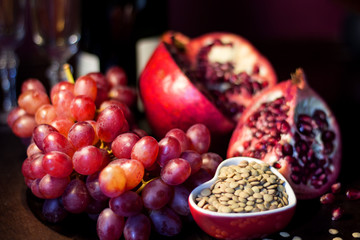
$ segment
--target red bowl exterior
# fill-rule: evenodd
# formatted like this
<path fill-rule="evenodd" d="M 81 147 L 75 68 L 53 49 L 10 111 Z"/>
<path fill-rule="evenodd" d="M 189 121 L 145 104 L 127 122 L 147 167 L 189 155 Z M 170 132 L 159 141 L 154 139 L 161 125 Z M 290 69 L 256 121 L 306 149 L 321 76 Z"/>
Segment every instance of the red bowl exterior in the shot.
<path fill-rule="evenodd" d="M 270 170 L 281 179 L 285 182 L 284 186 L 288 195 L 288 205 L 280 208 L 260 212 L 242 213 L 223 213 L 213 212 L 203 209 L 196 205 L 195 199 L 202 190 L 202 189 L 211 187 L 217 180 L 221 167 L 237 164 L 242 160 L 255 161 L 261 163 L 262 161 L 257 159 L 246 157 L 235 157 L 224 160 L 218 167 L 213 179 L 206 182 L 193 189 L 189 196 L 188 201 L 191 213 L 195 221 L 202 230 L 211 236 L 220 239 L 226 239 L 230 240 L 241 239 L 246 239 L 263 238 L 268 235 L 275 233 L 283 229 L 291 220 L 295 212 L 297 201 L 293 190 L 284 177 L 274 168 L 270 166 Z"/>
<path fill-rule="evenodd" d="M 295 212 L 295 206 L 284 211 L 280 211 L 275 213 L 259 215 L 253 216 L 235 217 L 227 217 L 215 216 L 207 215 L 201 212 L 196 209 L 189 203 L 191 213 L 195 221 L 202 230 L 211 236 L 220 239 L 227 239 L 232 240 L 236 239 L 240 240 L 243 239 L 247 239 L 262 238 L 268 235 L 279 231 L 285 227 L 289 223 Z"/>

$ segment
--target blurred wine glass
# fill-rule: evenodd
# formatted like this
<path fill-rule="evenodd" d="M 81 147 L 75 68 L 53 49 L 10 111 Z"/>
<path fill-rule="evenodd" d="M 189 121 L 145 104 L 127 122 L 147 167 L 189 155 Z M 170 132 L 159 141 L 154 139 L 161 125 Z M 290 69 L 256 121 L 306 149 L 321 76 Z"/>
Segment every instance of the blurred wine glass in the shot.
<path fill-rule="evenodd" d="M 1 123 L 5 123 L 7 113 L 15 106 L 17 101 L 16 92 L 16 82 L 17 70 L 19 61 L 15 51 L 16 48 L 24 37 L 25 33 L 24 23 L 25 13 L 25 7 L 26 3 L 25 0 L 0 0 L 0 75 L 2 92 L 1 93 L 2 97 L 1 106 Z"/>
<path fill-rule="evenodd" d="M 80 0 L 31 0 L 32 26 L 33 31 L 32 36 L 34 42 L 39 46 L 45 50 L 51 62 L 51 66 L 47 69 L 47 76 L 50 81 L 50 85 L 53 86 L 60 81 L 65 80 L 65 75 L 62 67 L 78 50 L 78 45 L 81 36 L 80 31 L 80 21 L 81 17 L 80 8 Z"/>

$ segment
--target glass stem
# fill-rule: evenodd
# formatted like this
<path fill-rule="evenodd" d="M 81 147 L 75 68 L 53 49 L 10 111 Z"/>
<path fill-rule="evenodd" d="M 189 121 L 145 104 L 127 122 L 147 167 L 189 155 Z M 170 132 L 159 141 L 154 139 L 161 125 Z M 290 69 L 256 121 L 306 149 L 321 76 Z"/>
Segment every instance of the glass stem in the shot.
<path fill-rule="evenodd" d="M 2 109 L 5 113 L 9 111 L 14 107 L 15 107 L 17 103 L 16 90 L 16 82 L 18 62 L 18 58 L 13 50 L 4 49 L 0 54 L 0 72 L 3 95 Z"/>
<path fill-rule="evenodd" d="M 50 81 L 50 86 L 52 87 L 57 84 L 60 80 L 59 79 L 60 63 L 57 61 L 53 60 L 52 62 L 51 60 L 51 64 L 50 66 L 47 70 L 47 76 Z"/>

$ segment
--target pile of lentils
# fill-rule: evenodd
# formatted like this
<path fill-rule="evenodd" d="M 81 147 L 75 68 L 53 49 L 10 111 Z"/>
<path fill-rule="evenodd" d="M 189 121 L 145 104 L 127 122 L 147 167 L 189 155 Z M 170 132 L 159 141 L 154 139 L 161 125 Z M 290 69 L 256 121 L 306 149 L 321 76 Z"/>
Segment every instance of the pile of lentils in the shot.
<path fill-rule="evenodd" d="M 195 199 L 198 206 L 204 209 L 211 211 L 225 213 L 244 213 L 264 211 L 279 208 L 288 205 L 288 195 L 285 190 L 284 181 L 277 176 L 270 170 L 270 166 L 265 163 L 250 162 L 243 160 L 237 165 L 232 165 L 221 167 L 218 178 L 214 184 L 209 188 L 204 188 Z"/>

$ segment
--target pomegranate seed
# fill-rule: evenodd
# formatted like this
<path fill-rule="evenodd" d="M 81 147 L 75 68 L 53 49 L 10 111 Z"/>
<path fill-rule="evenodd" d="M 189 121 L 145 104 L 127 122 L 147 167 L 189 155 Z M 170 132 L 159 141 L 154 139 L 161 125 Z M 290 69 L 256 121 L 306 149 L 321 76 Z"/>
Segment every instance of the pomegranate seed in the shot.
<path fill-rule="evenodd" d="M 298 131 L 302 134 L 307 136 L 311 136 L 312 132 L 313 128 L 312 130 L 312 126 L 311 124 L 304 121 L 299 121 L 297 124 Z"/>
<path fill-rule="evenodd" d="M 335 198 L 335 197 L 332 193 L 328 193 L 323 195 L 320 197 L 320 202 L 323 204 L 329 204 L 334 202 Z"/>
<path fill-rule="evenodd" d="M 253 72 L 254 74 L 258 74 L 260 71 L 260 69 L 258 65 L 257 64 L 253 66 Z"/>
<path fill-rule="evenodd" d="M 278 128 L 281 133 L 288 133 L 286 132 L 290 131 L 290 125 L 285 120 L 281 122 L 279 126 L 279 128 Z"/>
<path fill-rule="evenodd" d="M 285 143 L 282 148 L 282 153 L 286 156 L 292 156 L 293 152 L 293 146 L 291 144 L 287 143 Z"/>
<path fill-rule="evenodd" d="M 325 112 L 321 110 L 316 110 L 313 115 L 313 119 L 314 118 L 316 124 L 320 130 L 326 130 L 328 127 L 327 117 Z"/>
<path fill-rule="evenodd" d="M 297 152 L 301 155 L 305 155 L 308 152 L 309 148 L 306 142 L 307 141 L 301 140 L 297 141 L 295 144 L 295 148 Z"/>
<path fill-rule="evenodd" d="M 327 117 L 325 112 L 321 110 L 315 110 L 315 112 L 313 114 L 313 118 L 322 120 L 326 120 Z"/>
<path fill-rule="evenodd" d="M 346 191 L 346 195 L 349 200 L 355 200 L 360 199 L 360 190 L 356 189 L 350 189 Z"/>
<path fill-rule="evenodd" d="M 273 167 L 277 169 L 280 169 L 281 168 L 281 164 L 277 162 L 273 164 Z"/>
<path fill-rule="evenodd" d="M 309 115 L 305 114 L 299 114 L 298 119 L 299 122 L 303 122 L 311 124 L 312 119 Z"/>
<path fill-rule="evenodd" d="M 324 154 L 328 154 L 327 155 L 333 152 L 334 148 L 334 147 L 332 142 L 325 142 L 324 145 Z"/>
<path fill-rule="evenodd" d="M 325 142 L 330 142 L 334 140 L 335 138 L 335 133 L 333 131 L 327 130 L 323 132 L 321 136 L 322 141 Z"/>
<path fill-rule="evenodd" d="M 335 208 L 332 212 L 332 220 L 338 220 L 343 216 L 344 210 L 342 208 L 338 207 L 339 208 Z"/>
<path fill-rule="evenodd" d="M 245 141 L 243 144 L 244 149 L 246 149 L 251 145 L 251 141 Z"/>
<path fill-rule="evenodd" d="M 336 194 L 334 193 L 339 193 L 341 189 L 341 183 L 337 182 L 339 183 L 334 183 L 331 187 L 332 194 L 333 193 Z"/>

